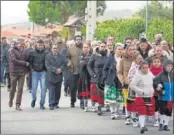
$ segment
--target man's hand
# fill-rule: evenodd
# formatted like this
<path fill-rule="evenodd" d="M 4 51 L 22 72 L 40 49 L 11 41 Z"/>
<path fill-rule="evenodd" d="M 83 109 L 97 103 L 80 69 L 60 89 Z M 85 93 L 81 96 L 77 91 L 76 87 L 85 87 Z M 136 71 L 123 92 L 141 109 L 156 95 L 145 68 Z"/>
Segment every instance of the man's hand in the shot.
<path fill-rule="evenodd" d="M 60 74 L 62 71 L 59 67 L 56 71 L 56 74 Z"/>

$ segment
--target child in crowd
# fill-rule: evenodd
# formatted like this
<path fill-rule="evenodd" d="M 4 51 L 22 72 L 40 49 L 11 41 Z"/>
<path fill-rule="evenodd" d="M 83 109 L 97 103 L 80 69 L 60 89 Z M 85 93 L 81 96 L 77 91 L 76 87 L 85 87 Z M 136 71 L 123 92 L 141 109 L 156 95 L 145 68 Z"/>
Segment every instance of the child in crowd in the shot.
<path fill-rule="evenodd" d="M 154 115 L 155 107 L 155 102 L 153 96 L 154 91 L 153 84 L 153 80 L 154 76 L 152 74 L 149 70 L 149 66 L 147 62 L 145 61 L 143 62 L 142 62 L 140 66 L 138 71 L 135 74 L 130 84 L 130 88 L 134 90 L 136 94 L 135 99 L 136 111 L 138 112 L 140 125 L 141 129 L 140 132 L 143 133 L 146 131 L 148 131 L 147 127 L 145 127 L 146 116 L 152 116 Z"/>
<path fill-rule="evenodd" d="M 165 60 L 163 64 L 163 72 L 161 72 L 156 78 L 155 76 L 154 83 L 154 88 L 158 91 L 159 95 L 159 106 L 160 120 L 159 131 L 169 131 L 168 124 L 169 124 L 169 120 L 172 115 L 172 102 L 174 101 L 173 84 L 174 86 L 173 74 L 173 70 L 172 72 L 173 66 L 173 62 L 170 60 Z"/>
<path fill-rule="evenodd" d="M 138 119 L 136 117 L 136 113 L 135 104 L 134 99 L 135 101 L 135 93 L 133 89 L 129 88 L 127 103 L 127 109 L 131 114 L 132 121 L 133 127 L 137 127 L 138 125 Z M 131 67 L 129 71 L 128 76 L 129 84 L 131 83 L 132 79 L 136 72 L 139 68 L 140 65 L 143 60 L 142 56 L 139 54 L 137 54 L 137 55 L 134 62 L 131 64 Z"/>
<path fill-rule="evenodd" d="M 152 60 L 152 64 L 150 66 L 150 70 L 154 76 L 156 76 L 163 71 L 162 65 L 160 57 L 154 57 Z M 155 119 L 154 123 L 154 127 L 158 127 L 159 125 L 159 112 L 158 114 L 159 109 L 158 96 L 158 95 L 157 91 L 154 92 L 155 106 L 155 113 L 154 117 Z"/>

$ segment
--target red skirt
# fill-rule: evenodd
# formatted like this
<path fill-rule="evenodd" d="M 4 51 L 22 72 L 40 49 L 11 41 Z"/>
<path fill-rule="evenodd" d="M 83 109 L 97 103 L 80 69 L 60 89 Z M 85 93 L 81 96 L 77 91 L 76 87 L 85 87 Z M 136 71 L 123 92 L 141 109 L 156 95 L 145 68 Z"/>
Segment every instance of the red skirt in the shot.
<path fill-rule="evenodd" d="M 91 83 L 90 88 L 90 94 L 91 92 L 90 97 L 92 102 L 98 102 L 100 104 L 104 104 L 104 90 L 101 90 L 97 88 L 95 83 Z"/>
<path fill-rule="evenodd" d="M 136 106 L 135 101 L 130 101 L 132 102 L 127 101 L 127 110 L 130 112 L 136 112 Z"/>
<path fill-rule="evenodd" d="M 140 97 L 136 97 L 135 100 L 135 104 L 136 110 L 140 116 L 141 115 L 153 116 L 155 112 L 155 102 L 154 98 L 150 98 L 149 104 L 145 104 L 144 98 Z"/>

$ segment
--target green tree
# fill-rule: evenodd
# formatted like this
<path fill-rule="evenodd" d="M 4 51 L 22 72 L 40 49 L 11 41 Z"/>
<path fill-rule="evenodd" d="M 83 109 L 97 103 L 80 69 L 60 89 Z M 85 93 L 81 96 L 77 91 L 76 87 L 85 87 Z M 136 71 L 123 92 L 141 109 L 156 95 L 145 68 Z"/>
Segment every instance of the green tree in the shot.
<path fill-rule="evenodd" d="M 163 3 L 156 0 L 148 4 L 148 20 L 150 21 L 155 18 L 170 20 L 173 20 L 173 6 L 164 6 L 164 4 Z M 134 14 L 138 16 L 139 16 L 145 19 L 146 13 L 146 7 L 143 8 L 139 10 L 139 11 Z"/>
<path fill-rule="evenodd" d="M 32 1 L 30 0 L 28 7 L 28 14 L 30 21 L 31 21 L 37 24 L 44 25 L 48 23 L 54 23 L 58 22 L 62 24 L 66 22 L 69 17 L 70 16 L 74 15 L 80 17 L 84 17 L 85 15 L 85 9 L 87 6 L 87 1 L 71 1 L 73 0 L 65 1 L 58 1 L 54 0 L 50 1 Z M 102 1 L 97 1 L 97 14 L 103 14 L 106 8 L 106 5 L 104 0 L 100 0 Z M 48 19 L 47 21 L 45 20 Z"/>

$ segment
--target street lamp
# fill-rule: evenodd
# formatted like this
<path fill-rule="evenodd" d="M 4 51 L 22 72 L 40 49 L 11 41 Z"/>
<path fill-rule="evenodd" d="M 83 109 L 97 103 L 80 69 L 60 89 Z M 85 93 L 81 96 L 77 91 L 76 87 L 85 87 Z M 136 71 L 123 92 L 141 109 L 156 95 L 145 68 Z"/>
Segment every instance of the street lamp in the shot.
<path fill-rule="evenodd" d="M 145 27 L 146 33 L 145 31 L 146 35 L 146 39 L 148 36 L 148 0 L 146 2 L 146 21 L 145 19 L 146 23 L 146 29 Z"/>

